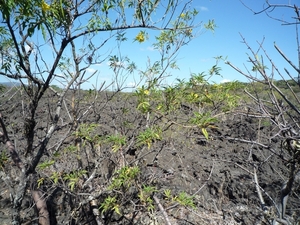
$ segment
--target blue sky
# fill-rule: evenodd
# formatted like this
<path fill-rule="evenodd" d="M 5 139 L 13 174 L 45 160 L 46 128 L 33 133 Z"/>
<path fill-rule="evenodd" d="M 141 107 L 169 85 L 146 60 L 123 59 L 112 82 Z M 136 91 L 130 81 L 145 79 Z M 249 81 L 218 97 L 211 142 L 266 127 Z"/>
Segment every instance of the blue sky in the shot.
<path fill-rule="evenodd" d="M 250 53 L 242 42 L 241 33 L 248 43 L 255 50 L 259 47 L 256 41 L 260 41 L 265 37 L 264 46 L 269 55 L 281 70 L 285 67 L 296 76 L 297 76 L 291 68 L 281 57 L 273 47 L 274 41 L 289 58 L 297 65 L 297 47 L 295 26 L 283 26 L 281 23 L 270 18 L 264 13 L 255 16 L 245 5 L 256 11 L 260 11 L 265 4 L 265 0 L 243 0 L 244 6 L 240 0 L 194 0 L 193 5 L 199 11 L 198 20 L 205 22 L 213 19 L 217 27 L 213 33 L 209 31 L 203 33 L 193 40 L 187 45 L 182 47 L 177 57 L 177 64 L 181 70 L 175 70 L 169 71 L 172 76 L 168 78 L 167 83 L 171 84 L 176 78 L 188 80 L 191 73 L 207 72 L 215 63 L 214 57 L 219 56 L 227 57 L 228 61 L 240 68 L 243 69 L 245 64 L 251 71 L 251 66 L 248 62 L 247 53 Z M 143 43 L 133 42 L 133 39 L 140 30 L 136 29 L 127 31 L 128 41 L 123 44 L 121 48 L 122 55 L 127 56 L 137 64 L 141 68 L 145 67 L 149 58 L 153 62 L 160 59 L 157 51 L 153 51 L 151 39 L 158 34 L 153 31 L 149 31 L 149 40 Z M 107 62 L 104 62 L 100 65 L 91 67 L 87 72 L 87 75 L 95 70 L 99 72 L 82 87 L 86 88 L 90 88 L 97 83 L 99 87 L 101 82 L 105 81 L 108 83 L 113 79 L 113 72 L 110 70 Z M 247 81 L 247 79 L 235 71 L 227 65 L 220 63 L 222 77 L 213 77 L 211 81 L 219 83 L 225 81 L 235 81 L 233 80 Z M 283 8 L 277 8 L 270 15 L 277 18 L 290 20 L 291 15 L 295 17 L 293 9 L 287 10 Z M 139 74 L 137 73 L 133 76 L 129 76 L 124 82 L 125 85 L 131 85 L 139 80 Z M 273 3 L 288 4 L 298 4 L 298 0 L 269 0 Z M 103 51 L 107 53 L 108 49 L 116 49 L 115 43 L 111 42 Z M 7 80 L 0 76 L 0 81 L 5 81 Z M 264 58 L 265 63 L 268 60 Z"/>
<path fill-rule="evenodd" d="M 191 73 L 195 73 L 206 72 L 214 65 L 215 61 L 214 57 L 219 56 L 227 57 L 227 60 L 243 70 L 245 64 L 251 71 L 251 65 L 248 63 L 247 48 L 242 42 L 241 33 L 251 47 L 256 51 L 258 47 L 257 41 L 262 41 L 265 37 L 264 46 L 269 55 L 280 69 L 288 68 L 290 72 L 294 73 L 290 66 L 285 62 L 273 47 L 274 41 L 278 45 L 285 54 L 297 65 L 297 45 L 295 37 L 295 26 L 284 26 L 278 21 L 273 20 L 264 13 L 255 16 L 245 5 L 254 10 L 258 11 L 262 9 L 264 5 L 265 0 L 244 0 L 244 5 L 238 0 L 223 0 L 219 1 L 215 0 L 196 0 L 193 4 L 196 9 L 200 11 L 198 19 L 204 22 L 214 19 L 217 26 L 214 33 L 208 31 L 200 35 L 189 43 L 187 46 L 183 46 L 178 55 L 177 59 L 177 63 L 180 69 L 169 71 L 173 76 L 168 78 L 168 83 L 172 83 L 176 78 L 188 80 Z M 126 45 L 122 47 L 123 54 L 126 54 L 140 66 L 145 65 L 148 57 L 153 60 L 157 59 L 157 53 L 152 50 L 150 41 L 140 44 L 136 42 L 131 42 L 130 38 Z M 236 80 L 247 81 L 247 79 L 226 64 L 220 63 L 219 65 L 222 69 L 221 73 L 222 77 L 213 77 L 211 81 L 219 83 L 227 80 L 232 81 Z M 287 10 L 280 8 L 273 11 L 270 15 L 277 18 L 290 20 L 293 15 L 293 10 Z M 276 2 L 281 4 L 286 3 L 295 4 L 297 0 L 282 0 Z M 111 72 L 106 72 L 104 64 L 99 73 L 108 75 Z M 100 75 L 99 79 L 104 80 L 110 76 Z M 134 79 L 128 78 L 127 84 L 133 83 Z M 135 35 L 138 30 L 128 32 Z M 153 34 L 149 32 L 150 39 Z M 267 62 L 266 57 L 263 61 Z"/>
<path fill-rule="evenodd" d="M 265 36 L 264 46 L 268 53 L 274 60 L 278 66 L 287 66 L 273 47 L 274 42 L 289 56 L 293 59 L 296 65 L 296 51 L 295 26 L 282 26 L 279 21 L 275 21 L 267 17 L 265 13 L 255 15 L 238 0 L 225 0 L 221 1 L 201 1 L 202 6 L 208 9 L 200 13 L 207 19 L 213 17 L 218 27 L 214 34 L 207 33 L 197 39 L 190 45 L 191 49 L 198 48 L 199 53 L 194 54 L 190 61 L 189 65 L 192 71 L 206 69 L 214 62 L 213 57 L 218 55 L 227 56 L 229 61 L 240 68 L 244 68 L 244 64 L 248 61 L 247 53 L 249 53 L 245 44 L 241 43 L 242 39 L 240 35 L 241 33 L 248 43 L 255 51 L 258 47 L 257 41 L 261 41 Z M 229 80 L 246 80 L 243 76 L 237 73 L 227 65 L 221 65 L 223 78 L 215 78 L 218 82 L 224 79 Z M 256 11 L 263 9 L 264 0 L 243 0 L 244 4 Z M 285 18 L 290 19 L 292 10 L 288 11 L 281 8 L 273 11 L 271 15 L 278 18 Z M 281 0 L 281 4 L 290 2 L 292 4 L 297 2 Z M 267 61 L 265 57 L 265 62 Z"/>

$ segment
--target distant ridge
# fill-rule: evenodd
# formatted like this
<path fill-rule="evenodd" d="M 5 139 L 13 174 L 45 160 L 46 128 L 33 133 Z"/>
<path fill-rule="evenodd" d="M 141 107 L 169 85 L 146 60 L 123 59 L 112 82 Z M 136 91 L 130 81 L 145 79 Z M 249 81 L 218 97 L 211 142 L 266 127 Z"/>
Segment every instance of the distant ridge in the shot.
<path fill-rule="evenodd" d="M 8 87 L 17 87 L 21 85 L 19 82 L 0 82 L 0 86 L 1 85 Z"/>

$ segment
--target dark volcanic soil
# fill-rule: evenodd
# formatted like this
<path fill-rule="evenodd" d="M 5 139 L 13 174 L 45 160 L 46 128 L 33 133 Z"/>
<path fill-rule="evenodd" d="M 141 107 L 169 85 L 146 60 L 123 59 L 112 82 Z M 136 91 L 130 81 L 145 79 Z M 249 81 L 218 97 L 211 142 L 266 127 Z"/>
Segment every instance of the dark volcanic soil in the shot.
<path fill-rule="evenodd" d="M 111 94 L 102 93 L 92 107 L 86 96 L 78 97 L 80 104 L 77 109 L 77 117 L 80 123 L 99 125 L 89 135 L 101 137 L 118 133 L 127 137 L 127 143 L 121 151 L 114 153 L 109 142 L 98 146 L 92 146 L 83 140 L 77 140 L 74 135 L 74 122 L 72 124 L 71 97 L 64 102 L 60 120 L 55 134 L 50 141 L 43 161 L 55 160 L 54 164 L 45 169 L 37 169 L 37 177 L 49 178 L 54 171 L 63 174 L 82 169 L 87 170 L 87 175 L 80 180 L 72 192 L 63 178 L 57 185 L 47 179 L 40 187 L 47 202 L 52 224 L 97 224 L 87 200 L 89 194 L 96 196 L 98 207 L 106 196 L 113 192 L 107 189 L 115 170 L 125 165 L 137 165 L 142 169 L 137 181 L 146 185 L 156 186 L 155 194 L 166 211 L 172 224 L 269 224 L 268 220 L 275 211 L 274 202 L 278 201 L 281 187 L 288 177 L 289 169 L 281 155 L 280 140 L 270 142 L 266 139 L 275 131 L 271 125 L 245 115 L 229 114 L 218 117 L 217 129 L 209 130 L 210 140 L 206 140 L 199 128 L 185 128 L 171 123 L 163 117 L 155 116 L 150 117 L 150 126 L 156 124 L 163 129 L 162 140 L 152 144 L 150 148 L 134 145 L 138 132 L 145 130 L 146 117 L 137 111 L 135 98 L 122 93 L 111 98 Z M 138 199 L 138 184 L 122 193 L 115 193 L 121 200 L 120 206 L 121 214 L 113 213 L 104 213 L 100 219 L 103 224 L 165 224 L 165 221 L 155 202 L 153 211 L 148 211 Z M 0 98 L 0 109 L 11 138 L 14 142 L 21 157 L 25 162 L 24 150 L 26 143 L 24 136 L 24 123 L 26 116 L 26 98 L 23 102 L 19 92 L 15 97 L 12 93 Z M 37 112 L 36 137 L 34 144 L 36 151 L 48 130 L 55 111 L 57 97 L 51 93 L 41 100 Z M 11 202 L 7 183 L 0 181 L 0 224 L 10 224 Z M 22 219 L 24 224 L 37 224 L 37 214 L 29 190 L 23 201 Z M 195 207 L 186 207 L 175 202 L 169 201 L 164 196 L 164 189 L 170 189 L 174 195 L 178 195 L 183 191 L 194 197 Z M 286 214 L 295 219 L 300 217 L 300 189 L 296 184 L 292 195 L 290 196 Z M 1 180 L 9 173 L 12 184 L 17 182 L 18 171 L 9 160 L 1 164 Z M 254 181 L 254 168 L 256 171 L 267 209 L 263 212 Z M 96 175 L 90 185 L 83 187 L 83 183 L 94 171 Z M 76 145 L 80 141 L 80 150 L 66 151 L 67 147 Z M 188 117 L 190 113 L 183 110 L 173 117 Z M 265 143 L 270 149 L 260 147 L 254 142 Z M 0 143 L 0 153 L 6 152 L 5 145 Z"/>

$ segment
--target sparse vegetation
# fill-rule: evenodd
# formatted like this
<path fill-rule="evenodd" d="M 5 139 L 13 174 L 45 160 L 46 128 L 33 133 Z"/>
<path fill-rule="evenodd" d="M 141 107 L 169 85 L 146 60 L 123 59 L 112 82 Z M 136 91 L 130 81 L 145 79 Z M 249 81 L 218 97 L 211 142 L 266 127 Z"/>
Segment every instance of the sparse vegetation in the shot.
<path fill-rule="evenodd" d="M 190 74 L 189 80 L 179 80 L 170 86 L 163 83 L 169 68 L 176 69 L 176 56 L 180 48 L 193 39 L 196 28 L 197 10 L 190 8 L 190 1 L 138 1 L 77 1 L 55 1 L 51 3 L 43 1 L 10 1 L 0 7 L 2 22 L 7 26 L 0 28 L 3 61 L 0 75 L 21 81 L 22 86 L 9 89 L 0 85 L 0 92 L 4 95 L 0 99 L 0 180 L 0 207 L 10 210 L 5 222 L 15 224 L 96 224 L 214 224 L 299 224 L 300 146 L 299 142 L 300 86 L 290 75 L 288 79 L 275 69 L 282 79 L 276 81 L 267 71 L 276 66 L 260 44 L 259 49 L 270 62 L 266 66 L 244 39 L 244 43 L 253 55 L 248 73 L 243 72 L 222 57 L 216 57 L 216 63 L 207 71 Z M 149 59 L 146 68 L 141 69 L 124 54 L 121 47 L 127 40 L 127 35 L 133 28 L 137 29 L 132 43 L 138 45 L 149 40 L 148 28 L 157 31 L 155 42 L 150 44 L 160 53 L 159 59 Z M 87 74 L 89 68 L 106 60 L 114 76 L 112 84 L 103 83 L 91 90 L 82 90 L 80 86 L 97 73 Z M 219 65 L 221 59 L 251 80 L 248 84 L 236 81 L 219 84 L 211 82 L 211 77 L 223 75 Z M 141 75 L 140 85 L 132 92 L 125 92 L 125 79 L 135 72 Z M 117 50 L 103 56 L 101 51 L 108 41 L 114 41 Z M 214 32 L 216 27 L 213 20 L 209 20 L 203 27 Z M 49 62 L 42 53 L 50 50 L 53 57 Z M 250 73 L 261 73 L 262 79 L 258 79 Z M 151 16 L 155 13 L 160 18 L 155 22 Z M 59 81 L 61 86 L 52 85 L 53 80 Z M 98 33 L 103 34 L 103 39 L 99 43 Z M 292 65 L 299 74 L 300 69 Z M 117 19 L 111 14 L 117 14 Z"/>

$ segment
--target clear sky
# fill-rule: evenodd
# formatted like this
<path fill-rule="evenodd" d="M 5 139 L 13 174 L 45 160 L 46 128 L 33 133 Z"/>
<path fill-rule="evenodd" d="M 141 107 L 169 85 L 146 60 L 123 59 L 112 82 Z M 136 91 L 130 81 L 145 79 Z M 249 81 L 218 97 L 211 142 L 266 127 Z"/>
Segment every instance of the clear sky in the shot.
<path fill-rule="evenodd" d="M 243 70 L 245 64 L 251 70 L 251 64 L 247 63 L 248 59 L 247 53 L 250 53 L 242 42 L 241 34 L 247 41 L 250 46 L 256 51 L 258 47 L 257 41 L 262 41 L 265 37 L 264 46 L 269 55 L 280 69 L 287 68 L 296 76 L 295 72 L 291 68 L 280 56 L 273 46 L 275 42 L 288 57 L 297 65 L 297 47 L 295 26 L 286 26 L 281 23 L 270 18 L 264 13 L 256 15 L 249 9 L 259 11 L 264 7 L 265 0 L 243 0 L 244 5 L 238 0 L 194 0 L 194 6 L 199 12 L 199 19 L 205 22 L 214 19 L 217 26 L 214 33 L 209 31 L 200 35 L 180 50 L 177 63 L 180 69 L 170 71 L 174 75 L 169 78 L 169 84 L 177 78 L 188 80 L 191 73 L 198 73 L 207 71 L 214 65 L 216 56 L 224 56 L 229 61 Z M 141 44 L 134 42 L 128 41 L 128 44 L 122 47 L 122 50 L 139 65 L 145 65 L 148 57 L 155 59 L 156 54 L 152 49 L 149 41 Z M 218 65 L 222 68 L 221 73 L 222 77 L 213 77 L 211 81 L 218 82 L 239 80 L 246 81 L 248 80 L 223 62 Z M 295 16 L 293 9 L 287 10 L 283 8 L 278 8 L 270 13 L 273 17 L 290 20 L 291 16 Z M 272 2 L 283 4 L 299 4 L 296 0 L 278 0 Z M 129 78 L 127 84 L 135 82 Z M 100 74 L 99 79 L 107 79 Z M 135 34 L 139 31 L 129 31 Z M 104 66 L 99 70 L 105 71 Z M 267 62 L 266 57 L 263 61 Z M 151 36 L 151 31 L 148 35 Z"/>
<path fill-rule="evenodd" d="M 265 36 L 264 46 L 269 54 L 279 66 L 287 66 L 273 47 L 274 42 L 289 56 L 293 59 L 295 64 L 297 60 L 295 26 L 282 26 L 280 22 L 271 19 L 264 13 L 256 15 L 243 5 L 240 0 L 223 0 L 221 1 L 195 1 L 195 4 L 199 4 L 198 7 L 203 7 L 208 10 L 201 11 L 200 16 L 203 15 L 204 19 L 213 18 L 218 26 L 214 34 L 207 33 L 197 39 L 190 45 L 191 49 L 184 52 L 183 55 L 188 55 L 188 52 L 193 52 L 192 49 L 197 49 L 189 59 L 188 68 L 193 71 L 204 70 L 210 67 L 214 61 L 213 57 L 218 55 L 227 56 L 229 61 L 242 69 L 244 64 L 249 60 L 246 53 L 250 53 L 242 42 L 241 34 L 252 48 L 257 51 L 258 46 L 257 41 L 261 41 Z M 224 79 L 229 80 L 245 80 L 242 76 L 234 71 L 231 67 L 221 64 L 223 78 L 216 78 L 216 82 Z M 269 14 L 277 18 L 290 20 L 290 15 L 295 16 L 293 10 L 286 11 L 282 8 L 278 8 Z M 263 7 L 265 0 L 243 0 L 243 3 L 255 11 L 260 11 Z M 291 0 L 271 1 L 270 2 L 295 4 L 300 2 Z M 268 60 L 264 58 L 265 63 Z"/>
<path fill-rule="evenodd" d="M 240 68 L 243 69 L 245 63 L 251 71 L 251 66 L 248 62 L 247 53 L 250 53 L 242 42 L 241 34 L 247 41 L 250 46 L 255 50 L 258 48 L 257 42 L 265 38 L 264 46 L 269 55 L 280 69 L 287 68 L 295 77 L 297 76 L 291 68 L 281 57 L 273 47 L 274 41 L 278 45 L 285 54 L 297 65 L 297 52 L 296 33 L 295 26 L 287 26 L 270 18 L 264 13 L 256 15 L 250 10 L 259 11 L 264 7 L 265 0 L 194 0 L 193 5 L 199 11 L 198 20 L 205 22 L 213 19 L 217 27 L 214 33 L 209 31 L 203 33 L 193 40 L 187 45 L 182 47 L 177 58 L 177 64 L 181 70 L 173 70 L 169 72 L 173 75 L 168 79 L 168 83 L 172 83 L 176 78 L 188 80 L 191 73 L 207 72 L 215 63 L 214 57 L 219 56 L 227 57 L 228 61 Z M 159 60 L 157 52 L 152 50 L 151 39 L 156 35 L 149 31 L 149 40 L 143 43 L 133 42 L 133 38 L 139 33 L 139 29 L 128 31 L 128 41 L 120 48 L 124 57 L 126 55 L 140 67 L 145 67 L 148 59 L 154 60 Z M 111 81 L 114 73 L 109 69 L 108 62 L 104 62 L 100 65 L 94 66 L 88 70 L 88 73 L 98 69 L 97 75 L 82 87 L 86 88 L 90 88 L 92 83 L 95 85 L 97 79 L 98 85 L 104 81 Z M 236 72 L 230 66 L 220 63 L 222 77 L 215 77 L 211 80 L 218 83 L 220 82 L 237 80 L 247 81 L 244 77 Z M 291 16 L 295 16 L 293 9 L 287 10 L 283 8 L 279 8 L 272 11 L 270 15 L 277 18 L 290 20 Z M 269 0 L 269 2 L 283 4 L 295 4 L 299 5 L 299 0 Z M 135 83 L 138 79 L 139 75 L 135 73 L 135 77 L 128 77 L 124 84 L 129 85 Z M 111 48 L 116 49 L 116 45 L 112 42 L 107 48 Z M 0 81 L 7 81 L 4 78 L 0 76 Z M 268 60 L 264 58 L 265 63 Z M 241 1 L 245 4 L 244 6 Z"/>
<path fill-rule="evenodd" d="M 256 51 L 258 47 L 257 41 L 261 41 L 265 36 L 264 46 L 270 55 L 278 65 L 286 66 L 286 64 L 281 64 L 283 61 L 273 46 L 274 41 L 288 56 L 295 60 L 297 55 L 296 49 L 295 26 L 282 26 L 279 21 L 275 21 L 270 18 L 264 13 L 259 15 L 255 15 L 238 0 L 223 0 L 221 1 L 195 1 L 199 8 L 208 9 L 200 12 L 200 17 L 202 14 L 205 19 L 213 18 L 218 26 L 214 34 L 208 32 L 201 36 L 190 45 L 188 51 L 187 47 L 182 53 L 182 57 L 186 56 L 190 60 L 185 60 L 186 70 L 197 71 L 207 70 L 214 62 L 213 57 L 218 55 L 227 56 L 229 61 L 243 69 L 243 64 L 247 63 L 248 58 L 246 53 L 250 53 L 242 42 L 241 33 L 251 47 L 252 46 Z M 223 77 L 215 80 L 220 81 L 224 79 L 231 80 L 244 80 L 244 78 L 227 65 L 221 64 Z M 246 5 L 251 8 L 258 11 L 263 8 L 264 0 L 242 0 Z M 271 15 L 275 17 L 290 19 L 288 13 L 294 13 L 281 9 L 276 9 Z M 281 4 L 289 1 L 281 0 Z M 265 58 L 265 62 L 268 60 Z"/>

